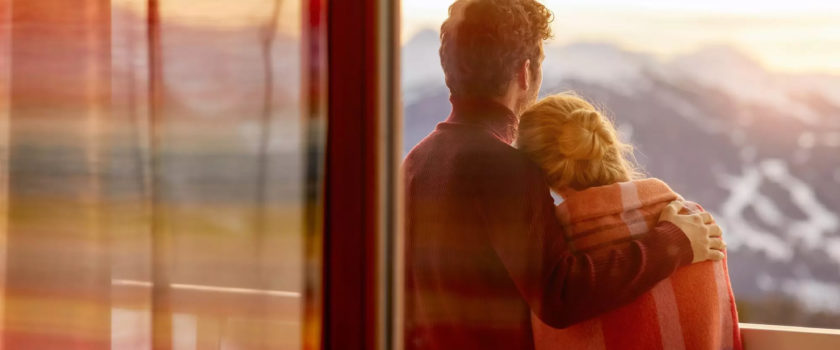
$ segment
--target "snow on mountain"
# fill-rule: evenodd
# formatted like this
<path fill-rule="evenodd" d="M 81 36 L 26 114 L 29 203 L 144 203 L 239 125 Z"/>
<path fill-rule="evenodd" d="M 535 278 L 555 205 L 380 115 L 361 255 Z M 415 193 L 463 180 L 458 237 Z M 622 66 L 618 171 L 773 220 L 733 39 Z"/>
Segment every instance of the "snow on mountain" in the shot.
<path fill-rule="evenodd" d="M 767 197 L 760 194 L 759 190 L 763 177 L 759 169 L 753 167 L 745 170 L 743 174 L 739 176 L 723 174 L 718 175 L 720 185 L 731 192 L 719 209 L 719 214 L 715 215 L 716 219 L 727 232 L 737 232 L 737 234 L 727 234 L 726 239 L 730 250 L 736 251 L 743 248 L 748 248 L 766 253 L 767 257 L 774 260 L 789 261 L 793 258 L 792 247 L 786 244 L 783 238 L 767 232 L 753 225 L 747 220 L 743 219 L 743 211 L 748 207 L 752 206 L 763 220 L 772 224 L 778 217 L 778 210 Z"/>
<path fill-rule="evenodd" d="M 820 116 L 806 104 L 798 101 L 791 94 L 791 88 L 787 83 L 784 76 L 771 73 L 764 69 L 753 59 L 729 46 L 713 46 L 688 55 L 678 57 L 669 63 L 674 77 L 686 79 L 708 87 L 718 89 L 738 99 L 741 103 L 767 106 L 787 112 L 806 123 L 813 124 L 817 122 Z"/>
<path fill-rule="evenodd" d="M 840 76 L 834 76 L 810 74 L 810 75 L 789 76 L 792 91 L 796 92 L 800 95 L 804 95 L 808 94 L 818 96 L 824 99 L 823 103 L 831 104 L 836 107 L 840 105 Z M 835 126 L 840 125 L 840 114 L 836 113 L 828 116 L 825 121 Z"/>
<path fill-rule="evenodd" d="M 766 159 L 755 165 L 749 165 L 740 176 L 719 174 L 719 182 L 722 187 L 729 189 L 730 193 L 720 208 L 720 214 L 717 219 L 727 231 L 739 233 L 727 237 L 730 248 L 738 251 L 742 246 L 765 252 L 770 259 L 790 262 L 793 257 L 793 249 L 798 246 L 809 251 L 826 249 L 824 243 L 839 241 L 840 218 L 837 213 L 830 211 L 816 196 L 812 186 L 791 174 L 785 161 L 777 159 Z M 771 181 L 782 187 L 798 210 L 805 215 L 805 219 L 789 218 L 783 210 L 778 207 L 772 198 L 761 192 L 761 184 L 765 181 Z M 757 228 L 744 218 L 744 210 L 749 207 L 754 210 L 758 220 L 766 229 Z M 840 267 L 840 251 L 836 251 L 837 247 L 830 246 L 827 250 L 832 261 Z M 781 236 L 771 232 L 782 232 Z"/>
<path fill-rule="evenodd" d="M 544 80 L 548 81 L 567 80 L 579 80 L 612 86 L 616 91 L 631 96 L 636 90 L 650 88 L 650 82 L 644 71 L 654 68 L 653 60 L 648 56 L 623 51 L 611 45 L 598 43 L 579 43 L 566 46 L 550 46 L 546 48 L 546 55 L 543 65 Z"/>

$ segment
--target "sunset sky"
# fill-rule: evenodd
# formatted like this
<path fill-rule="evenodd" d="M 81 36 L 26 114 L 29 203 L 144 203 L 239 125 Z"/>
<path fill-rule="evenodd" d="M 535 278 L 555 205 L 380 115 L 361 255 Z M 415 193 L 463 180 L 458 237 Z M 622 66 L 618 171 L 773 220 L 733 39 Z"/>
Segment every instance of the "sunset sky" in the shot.
<path fill-rule="evenodd" d="M 641 1 L 597 0 L 578 1 L 546 0 L 544 4 L 554 12 L 556 18 L 553 24 L 555 36 L 551 43 L 560 44 L 583 41 L 609 42 L 630 50 L 648 52 L 664 57 L 690 52 L 709 45 L 731 45 L 750 55 L 772 70 L 791 72 L 815 72 L 840 74 L 840 1 L 820 1 L 808 0 L 786 1 L 760 0 L 717 0 L 693 1 L 645 0 Z M 403 0 L 403 41 L 407 40 L 418 31 L 427 28 L 437 28 L 446 16 L 450 0 Z"/>

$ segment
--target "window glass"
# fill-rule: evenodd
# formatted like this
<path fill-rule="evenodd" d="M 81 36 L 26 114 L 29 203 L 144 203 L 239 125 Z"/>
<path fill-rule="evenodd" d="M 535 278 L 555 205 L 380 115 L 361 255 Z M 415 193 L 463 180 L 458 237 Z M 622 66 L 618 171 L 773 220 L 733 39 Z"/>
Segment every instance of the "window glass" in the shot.
<path fill-rule="evenodd" d="M 306 244 L 307 214 L 319 205 L 305 189 L 318 187 L 317 168 L 323 147 L 312 124 L 324 121 L 307 113 L 304 73 L 321 68 L 304 64 L 302 24 L 304 2 L 279 0 L 212 1 L 170 0 L 85 0 L 71 3 L 41 0 L 0 0 L 0 231 L 3 247 L 0 314 L 4 348 L 231 349 L 298 349 L 303 347 Z M 310 255 L 310 271 L 316 271 L 321 257 Z"/>
<path fill-rule="evenodd" d="M 770 4 L 762 1 L 642 1 L 546 1 L 541 1 L 554 13 L 553 38 L 546 42 L 541 96 L 572 90 L 599 104 L 611 115 L 622 138 L 635 146 L 635 155 L 648 175 L 662 179 L 683 196 L 702 204 L 722 226 L 728 246 L 730 276 L 742 322 L 840 328 L 840 202 L 840 46 L 838 42 L 840 5 L 826 1 L 802 1 Z M 404 149 L 406 153 L 449 115 L 449 95 L 439 63 L 439 28 L 452 1 L 402 0 L 402 82 L 404 109 Z"/>

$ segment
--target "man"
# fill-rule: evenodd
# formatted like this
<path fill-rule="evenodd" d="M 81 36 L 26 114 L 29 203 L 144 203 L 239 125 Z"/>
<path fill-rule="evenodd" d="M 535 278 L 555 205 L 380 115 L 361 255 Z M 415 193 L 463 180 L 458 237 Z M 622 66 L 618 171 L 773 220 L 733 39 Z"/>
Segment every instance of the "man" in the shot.
<path fill-rule="evenodd" d="M 410 152 L 405 161 L 407 258 L 406 285 L 406 349 L 534 349 L 529 316 L 532 312 L 553 327 L 563 328 L 628 303 L 685 264 L 722 259 L 724 246 L 719 228 L 708 214 L 680 215 L 681 204 L 672 202 L 652 231 L 622 245 L 589 254 L 574 253 L 564 240 L 546 181 L 538 168 L 512 146 L 520 112 L 536 100 L 541 82 L 542 42 L 550 36 L 551 12 L 534 0 L 458 0 L 449 8 L 449 18 L 442 24 L 440 56 L 452 102 L 452 114 Z"/>

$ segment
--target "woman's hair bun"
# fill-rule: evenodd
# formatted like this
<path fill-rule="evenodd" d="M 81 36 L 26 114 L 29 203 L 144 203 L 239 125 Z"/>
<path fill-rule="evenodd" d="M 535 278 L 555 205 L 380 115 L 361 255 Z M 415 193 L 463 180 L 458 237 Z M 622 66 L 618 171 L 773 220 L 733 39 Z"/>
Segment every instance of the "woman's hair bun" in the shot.
<path fill-rule="evenodd" d="M 615 144 L 611 133 L 606 130 L 603 116 L 597 110 L 584 108 L 580 108 L 571 112 L 566 121 L 564 131 L 559 135 L 561 148 L 560 152 L 564 154 L 571 159 L 576 160 L 595 160 L 603 158 L 610 148 Z"/>
<path fill-rule="evenodd" d="M 548 96 L 527 109 L 521 116 L 518 131 L 517 147 L 543 169 L 552 188 L 559 189 L 571 188 L 579 190 L 593 186 L 605 185 L 629 180 L 643 176 L 633 161 L 631 146 L 621 142 L 610 119 L 601 114 L 595 106 L 576 95 L 567 93 Z"/>

